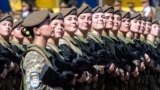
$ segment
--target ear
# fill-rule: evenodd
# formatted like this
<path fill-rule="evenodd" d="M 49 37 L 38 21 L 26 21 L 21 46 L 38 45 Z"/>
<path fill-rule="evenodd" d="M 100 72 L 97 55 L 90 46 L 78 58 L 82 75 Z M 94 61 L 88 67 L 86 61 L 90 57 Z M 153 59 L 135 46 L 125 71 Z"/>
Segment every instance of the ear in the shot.
<path fill-rule="evenodd" d="M 34 26 L 33 31 L 35 35 L 40 35 L 40 30 L 38 28 L 35 27 Z"/>

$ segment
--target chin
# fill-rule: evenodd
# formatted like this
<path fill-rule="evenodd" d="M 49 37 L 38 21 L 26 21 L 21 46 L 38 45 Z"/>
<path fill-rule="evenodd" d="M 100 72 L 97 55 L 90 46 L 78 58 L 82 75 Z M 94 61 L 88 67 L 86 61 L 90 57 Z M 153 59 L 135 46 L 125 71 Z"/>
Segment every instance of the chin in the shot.
<path fill-rule="evenodd" d="M 62 36 L 57 36 L 54 38 L 58 39 L 62 38 Z"/>
<path fill-rule="evenodd" d="M 81 29 L 81 31 L 88 31 L 90 29 L 88 28 L 84 28 L 86 29 Z"/>
<path fill-rule="evenodd" d="M 105 29 L 102 27 L 96 29 L 100 30 Z"/>
<path fill-rule="evenodd" d="M 76 32 L 77 29 L 73 29 L 68 32 Z"/>
<path fill-rule="evenodd" d="M 129 32 L 129 30 L 124 30 L 124 32 Z"/>
<path fill-rule="evenodd" d="M 9 36 L 11 34 L 7 33 L 3 33 L 3 36 Z"/>
<path fill-rule="evenodd" d="M 18 37 L 18 39 L 23 39 L 25 37 Z"/>
<path fill-rule="evenodd" d="M 96 28 L 103 29 L 105 28 L 103 26 L 100 26 Z"/>
<path fill-rule="evenodd" d="M 112 31 L 118 31 L 118 29 L 112 29 Z"/>
<path fill-rule="evenodd" d="M 106 26 L 109 28 L 113 28 L 113 25 L 108 25 L 110 26 Z"/>
<path fill-rule="evenodd" d="M 106 29 L 112 29 L 112 27 L 106 27 Z"/>

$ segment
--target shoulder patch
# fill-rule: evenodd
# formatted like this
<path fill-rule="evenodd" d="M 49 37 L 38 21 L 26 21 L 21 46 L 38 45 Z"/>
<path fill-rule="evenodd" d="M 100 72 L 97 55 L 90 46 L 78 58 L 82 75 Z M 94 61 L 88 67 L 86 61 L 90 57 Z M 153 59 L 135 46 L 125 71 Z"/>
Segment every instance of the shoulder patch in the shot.
<path fill-rule="evenodd" d="M 37 72 L 31 72 L 30 75 L 30 84 L 31 88 L 35 89 L 39 87 L 40 86 L 39 73 Z"/>

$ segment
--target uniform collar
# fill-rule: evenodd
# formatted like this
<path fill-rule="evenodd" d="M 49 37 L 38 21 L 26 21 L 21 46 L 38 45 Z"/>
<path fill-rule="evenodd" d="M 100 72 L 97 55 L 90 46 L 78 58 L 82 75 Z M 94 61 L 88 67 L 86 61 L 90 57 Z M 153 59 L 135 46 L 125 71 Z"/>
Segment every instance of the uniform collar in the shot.
<path fill-rule="evenodd" d="M 95 36 L 91 31 L 90 33 L 89 31 L 88 36 L 91 36 L 96 39 L 101 43 L 103 43 L 103 41 L 101 37 L 99 36 Z"/>
<path fill-rule="evenodd" d="M 73 44 L 77 44 L 71 36 L 63 36 L 64 39 L 66 40 L 66 39 L 73 43 Z"/>
<path fill-rule="evenodd" d="M 10 43 L 2 38 L 0 38 L 0 43 L 4 46 L 10 48 L 11 47 Z"/>
<path fill-rule="evenodd" d="M 25 51 L 23 47 L 21 47 L 23 46 L 13 41 L 11 41 L 9 42 L 13 45 L 17 45 L 16 46 L 23 51 Z"/>
<path fill-rule="evenodd" d="M 46 49 L 41 47 L 37 45 L 31 44 L 30 43 L 27 47 L 27 48 L 36 47 L 43 51 L 48 58 L 52 57 L 52 56 Z"/>
<path fill-rule="evenodd" d="M 84 43 L 88 43 L 86 39 L 83 37 L 79 35 L 76 35 L 75 38 L 76 38 Z"/>

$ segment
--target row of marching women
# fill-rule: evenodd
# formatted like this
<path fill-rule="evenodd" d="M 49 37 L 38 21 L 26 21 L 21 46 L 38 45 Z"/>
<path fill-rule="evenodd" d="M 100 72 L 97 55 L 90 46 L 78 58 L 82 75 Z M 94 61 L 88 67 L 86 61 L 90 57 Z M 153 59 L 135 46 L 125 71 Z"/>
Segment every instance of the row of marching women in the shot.
<path fill-rule="evenodd" d="M 112 6 L 108 6 L 91 8 L 90 6 L 85 3 L 78 9 L 74 7 L 64 9 L 58 13 L 52 13 L 46 10 L 36 11 L 31 13 L 24 19 L 14 19 L 9 15 L 0 16 L 0 90 L 160 90 L 160 64 L 159 33 L 160 29 L 159 22 L 149 17 L 145 17 L 138 13 L 131 14 L 128 12 L 124 12 L 119 10 L 115 10 Z"/>

